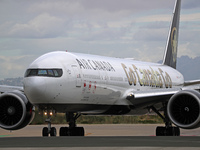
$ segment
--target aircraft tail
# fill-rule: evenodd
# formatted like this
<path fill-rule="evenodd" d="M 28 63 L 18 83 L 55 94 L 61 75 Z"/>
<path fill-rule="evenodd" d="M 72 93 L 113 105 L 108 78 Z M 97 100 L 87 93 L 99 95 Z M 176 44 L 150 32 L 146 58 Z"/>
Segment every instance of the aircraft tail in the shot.
<path fill-rule="evenodd" d="M 173 13 L 172 21 L 170 29 L 167 43 L 164 57 L 163 61 L 163 65 L 166 65 L 174 68 L 175 69 L 176 69 L 177 55 L 178 40 L 179 28 L 180 14 L 181 4 L 181 0 L 176 0 L 175 7 Z"/>

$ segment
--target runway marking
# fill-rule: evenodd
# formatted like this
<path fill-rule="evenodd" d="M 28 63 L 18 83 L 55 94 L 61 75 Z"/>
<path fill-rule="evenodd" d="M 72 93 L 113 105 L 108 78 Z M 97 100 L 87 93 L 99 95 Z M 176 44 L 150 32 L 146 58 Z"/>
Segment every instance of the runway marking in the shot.
<path fill-rule="evenodd" d="M 9 135 L 0 135 L 0 137 L 7 137 L 11 135 Z"/>

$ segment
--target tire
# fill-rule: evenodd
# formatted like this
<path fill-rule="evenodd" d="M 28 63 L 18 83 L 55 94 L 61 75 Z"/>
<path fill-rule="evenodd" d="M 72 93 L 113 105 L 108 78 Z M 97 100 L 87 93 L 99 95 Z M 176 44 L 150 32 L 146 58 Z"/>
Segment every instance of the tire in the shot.
<path fill-rule="evenodd" d="M 166 131 L 166 136 L 175 136 L 175 134 L 174 127 L 170 127 L 165 129 Z"/>
<path fill-rule="evenodd" d="M 69 136 L 77 136 L 76 129 L 76 127 L 72 128 L 70 128 L 69 131 Z"/>
<path fill-rule="evenodd" d="M 44 127 L 42 132 L 42 136 L 45 137 L 49 136 L 48 135 L 48 128 L 46 127 Z"/>
<path fill-rule="evenodd" d="M 56 136 L 57 135 L 56 128 L 54 127 L 52 127 L 50 133 L 51 136 Z"/>
<path fill-rule="evenodd" d="M 71 128 L 69 132 L 69 135 L 72 136 L 84 136 L 84 128 L 82 127 L 73 127 L 75 128 Z"/>
<path fill-rule="evenodd" d="M 68 127 L 61 127 L 59 133 L 60 136 L 68 136 L 68 129 L 69 131 Z"/>
<path fill-rule="evenodd" d="M 171 127 L 167 129 L 167 136 L 180 136 L 180 131 L 179 127 Z"/>
<path fill-rule="evenodd" d="M 170 128 L 162 127 L 157 127 L 156 130 L 156 136 L 180 136 L 180 131 L 179 127 L 168 127 Z"/>
<path fill-rule="evenodd" d="M 157 127 L 156 130 L 156 136 L 165 136 L 166 128 L 164 127 Z"/>
<path fill-rule="evenodd" d="M 61 127 L 59 131 L 59 136 L 65 136 L 64 131 L 64 127 Z"/>
<path fill-rule="evenodd" d="M 180 128 L 179 127 L 175 127 L 175 136 L 180 136 Z"/>
<path fill-rule="evenodd" d="M 77 127 L 76 131 L 77 129 L 77 136 L 84 136 L 84 128 L 82 127 Z"/>

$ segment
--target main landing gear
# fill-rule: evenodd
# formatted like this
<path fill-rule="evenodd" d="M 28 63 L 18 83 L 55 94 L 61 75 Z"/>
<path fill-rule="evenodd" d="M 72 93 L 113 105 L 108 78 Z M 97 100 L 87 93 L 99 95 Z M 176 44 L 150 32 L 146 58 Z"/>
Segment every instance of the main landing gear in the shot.
<path fill-rule="evenodd" d="M 84 128 L 82 127 L 77 127 L 76 124 L 76 120 L 81 116 L 80 114 L 72 113 L 66 113 L 66 119 L 69 124 L 69 127 L 61 127 L 60 129 L 60 133 L 59 131 L 60 136 L 84 136 Z"/>
<path fill-rule="evenodd" d="M 171 122 L 167 114 L 167 112 L 166 108 L 167 108 L 165 103 L 163 104 L 164 112 L 164 116 L 153 106 L 149 107 L 162 118 L 165 123 L 165 127 L 159 126 L 156 128 L 156 136 L 180 136 L 180 131 L 179 127 L 173 127 Z"/>
<path fill-rule="evenodd" d="M 82 114 L 70 113 L 72 112 L 68 113 L 67 111 L 66 115 L 66 119 L 69 124 L 69 127 L 61 127 L 59 133 L 60 136 L 84 136 L 84 128 L 82 127 L 77 127 L 76 122 L 76 121 L 81 115 Z M 52 136 L 56 136 L 57 132 L 56 133 L 56 129 L 55 127 L 51 127 L 51 118 L 49 114 L 48 117 L 48 118 L 44 121 L 48 123 L 48 127 L 44 127 L 42 133 L 43 136 L 48 136 L 48 135 Z"/>

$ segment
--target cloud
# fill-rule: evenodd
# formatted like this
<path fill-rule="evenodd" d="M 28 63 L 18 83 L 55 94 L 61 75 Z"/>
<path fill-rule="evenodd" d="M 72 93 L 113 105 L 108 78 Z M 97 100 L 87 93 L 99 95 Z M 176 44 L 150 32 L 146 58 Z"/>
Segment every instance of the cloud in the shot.
<path fill-rule="evenodd" d="M 8 33 L 8 35 L 12 36 L 13 37 L 30 38 L 54 38 L 58 36 L 62 33 L 62 29 L 64 28 L 64 22 L 62 19 L 52 16 L 51 16 L 47 13 L 43 13 L 45 14 L 40 14 L 40 15 L 34 18 L 27 23 L 21 24 L 18 23 L 14 25 Z"/>
<path fill-rule="evenodd" d="M 26 64 L 27 60 L 31 58 L 32 56 L 27 55 L 25 56 L 0 56 L 0 66 L 1 70 L 0 68 L 1 80 L 3 76 L 4 77 L 22 77 L 24 74 L 25 70 L 26 69 L 23 69 L 28 67 L 28 64 Z"/>
<path fill-rule="evenodd" d="M 200 19 L 200 16 L 199 18 L 200 14 L 200 13 L 194 13 L 192 14 L 185 14 L 181 15 L 180 19 L 182 20 L 180 21 L 198 21 L 199 23 Z"/>
<path fill-rule="evenodd" d="M 103 0 L 99 1 L 89 0 L 78 0 L 74 1 L 68 0 L 61 0 L 57 1 L 53 0 L 37 0 L 31 1 L 21 0 L 17 1 L 9 0 L 2 0 L 0 3 L 0 54 L 2 61 L 1 66 L 6 66 L 11 69 L 7 71 L 7 75 L 11 75 L 12 69 L 16 71 L 16 76 L 22 72 L 22 67 L 27 68 L 20 62 L 24 59 L 24 64 L 28 64 L 41 55 L 48 52 L 58 50 L 67 50 L 73 52 L 89 53 L 93 54 L 116 57 L 133 57 L 137 59 L 156 62 L 162 58 L 166 43 L 174 4 L 175 0 L 162 1 L 156 0 L 151 0 L 151 5 L 149 0 L 127 0 L 123 1 L 119 0 Z M 199 8 L 200 7 L 199 0 L 192 0 L 188 1 L 184 0 L 182 3 L 179 43 L 179 51 L 178 55 L 187 54 L 192 57 L 200 55 L 199 50 L 200 45 L 199 42 L 200 21 L 199 17 L 200 13 Z M 9 61 L 2 59 L 7 57 Z M 12 68 L 12 65 L 20 70 Z M 30 57 L 22 57 L 20 56 L 32 56 Z M 6 74 L 2 72 L 2 77 Z"/>
<path fill-rule="evenodd" d="M 195 9 L 193 8 L 197 9 L 195 8 L 200 8 L 200 1 L 198 0 L 191 0 L 189 1 L 182 1 L 182 8 L 187 9 Z"/>

